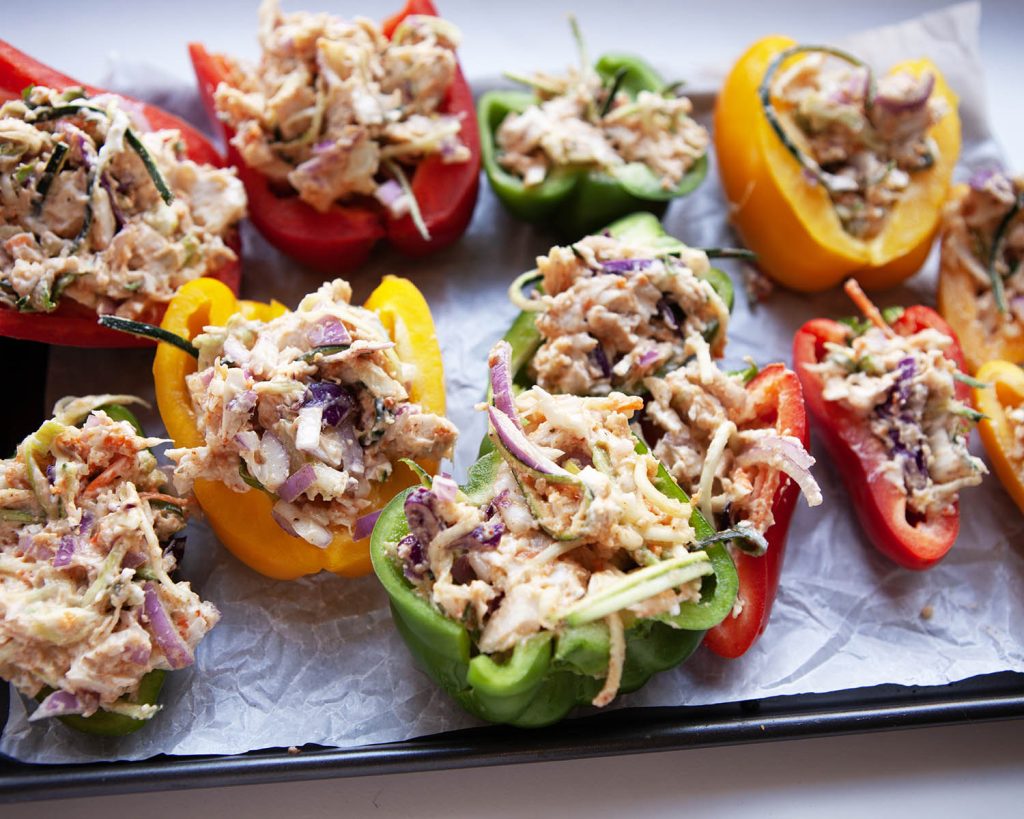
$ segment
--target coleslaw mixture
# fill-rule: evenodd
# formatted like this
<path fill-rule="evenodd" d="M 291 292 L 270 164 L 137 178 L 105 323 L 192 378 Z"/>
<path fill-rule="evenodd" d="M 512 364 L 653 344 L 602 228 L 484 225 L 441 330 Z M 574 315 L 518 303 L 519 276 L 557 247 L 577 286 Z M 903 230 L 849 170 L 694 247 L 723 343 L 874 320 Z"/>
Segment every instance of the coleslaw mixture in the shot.
<path fill-rule="evenodd" d="M 873 79 L 870 69 L 817 53 L 804 56 L 777 76 L 771 91 L 792 131 L 797 132 L 800 148 L 812 158 L 822 172 L 820 179 L 828 188 L 838 216 L 847 233 L 861 239 L 871 239 L 881 233 L 889 212 L 909 185 L 912 173 L 933 166 L 939 148 L 926 132 L 946 114 L 945 102 L 932 94 L 936 77 L 930 73 L 917 77 L 907 72 L 896 72 Z"/>
<path fill-rule="evenodd" d="M 1000 172 L 990 170 L 976 173 L 971 177 L 967 193 L 961 198 L 950 203 L 944 212 L 943 257 L 948 254 L 970 273 L 975 289 L 978 319 L 989 334 L 1001 332 L 1008 338 L 1018 338 L 1024 331 L 1024 219 L 1019 204 L 1024 194 L 1024 177 L 1012 178 Z M 1008 314 L 1000 313 L 993 289 L 992 274 L 1001 277 Z"/>
<path fill-rule="evenodd" d="M 142 437 L 128 421 L 114 420 L 102 407 L 113 403 L 139 400 L 132 397 L 104 395 L 62 399 L 55 408 L 54 417 L 22 442 L 15 456 L 0 463 L 0 674 L 30 698 L 52 690 L 30 719 L 71 714 L 89 715 L 101 709 L 148 720 L 160 707 L 121 701 L 137 694 L 142 677 L 155 669 L 177 669 L 192 663 L 196 646 L 220 617 L 214 605 L 200 600 L 187 583 L 170 579 L 175 566 L 174 543 L 185 524 L 186 500 L 165 493 L 166 478 L 150 449 L 162 439 Z"/>
<path fill-rule="evenodd" d="M 413 489 L 404 505 L 411 533 L 394 546 L 409 581 L 447 616 L 468 626 L 481 653 L 502 654 L 539 632 L 560 630 L 572 614 L 585 621 L 604 620 L 613 638 L 606 682 L 593 704 L 606 705 L 617 693 L 624 657 L 623 631 L 637 618 L 677 612 L 680 603 L 700 598 L 700 577 L 712 572 L 705 553 L 689 551 L 696 547 L 690 506 L 661 494 L 651 483 L 659 465 L 649 453 L 639 454 L 628 423 L 643 400 L 615 392 L 605 397 L 553 396 L 536 386 L 515 398 L 516 423 L 521 423 L 527 442 L 499 463 L 496 480 L 483 497 L 469 498 L 444 476 L 435 477 L 431 488 Z M 491 436 L 499 450 L 509 446 L 504 432 L 492 426 Z M 653 580 L 637 574 L 643 567 L 655 567 Z M 602 610 L 599 606 L 613 597 L 618 601 Z"/>
<path fill-rule="evenodd" d="M 158 319 L 159 310 L 183 283 L 210 273 L 237 258 L 225 242 L 247 210 L 245 192 L 234 172 L 190 161 L 178 130 L 149 131 L 142 110 L 117 95 L 88 96 L 81 88 L 62 91 L 36 86 L 0 107 L 0 303 L 23 311 L 52 312 L 65 298 L 96 311 L 145 320 Z"/>
<path fill-rule="evenodd" d="M 231 142 L 247 165 L 323 213 L 336 202 L 372 195 L 397 218 L 416 207 L 404 170 L 427 156 L 438 155 L 444 163 L 468 162 L 471 153 L 459 138 L 460 118 L 438 112 L 458 71 L 454 51 L 461 37 L 458 28 L 438 17 L 423 15 L 406 16 L 389 40 L 373 21 L 360 17 L 349 22 L 325 13 L 282 13 L 276 0 L 264 0 L 259 10 L 260 63 L 253 67 L 227 57 L 230 80 L 219 85 L 214 94 L 219 115 L 235 132 Z"/>
<path fill-rule="evenodd" d="M 823 399 L 836 402 L 864 419 L 889 456 L 880 468 L 880 476 L 907 494 L 908 513 L 923 517 L 948 511 L 956 501 L 960 489 L 979 484 L 988 471 L 984 463 L 968 451 L 969 421 L 978 415 L 955 398 L 956 364 L 944 355 L 953 339 L 932 327 L 904 336 L 872 327 L 845 344 L 825 343 L 828 353 L 820 363 L 811 367 L 823 377 Z"/>
<path fill-rule="evenodd" d="M 711 267 L 705 252 L 675 243 L 670 253 L 653 246 L 604 235 L 591 235 L 569 247 L 553 247 L 546 256 L 538 257 L 535 279 L 542 279 L 543 295 L 526 301 L 519 292 L 522 278 L 514 284 L 509 294 L 519 307 L 537 312 L 536 325 L 544 340 L 530 363 L 529 375 L 544 389 L 554 392 L 588 395 L 604 395 L 614 389 L 637 393 L 644 378 L 660 370 L 680 365 L 692 353 L 709 360 L 712 355 L 722 355 L 729 318 L 728 307 L 708 281 L 698 277 Z"/>
<path fill-rule="evenodd" d="M 205 438 L 204 446 L 168 450 L 168 457 L 177 464 L 173 479 L 182 492 L 197 479 L 216 480 L 241 493 L 256 487 L 275 497 L 274 518 L 284 530 L 321 548 L 331 544 L 333 528 L 351 529 L 362 512 L 366 511 L 372 486 L 389 478 L 396 460 L 450 457 L 457 433 L 452 423 L 410 401 L 408 390 L 415 373 L 395 355 L 394 344 L 376 313 L 350 304 L 351 287 L 338 278 L 302 300 L 297 309 L 264 323 L 234 314 L 223 327 L 208 327 L 192 340 L 199 350 L 198 370 L 186 377 L 197 423 Z"/>
<path fill-rule="evenodd" d="M 559 76 L 538 72 L 529 77 L 509 76 L 532 87 L 540 101 L 520 113 L 509 113 L 495 132 L 499 165 L 522 179 L 526 187 L 538 186 L 555 171 L 565 168 L 583 168 L 612 172 L 634 162 L 647 167 L 665 190 L 674 190 L 693 165 L 708 151 L 709 133 L 691 117 L 692 102 L 669 89 L 659 93 L 641 89 L 634 100 L 614 82 L 606 84 L 581 53 L 581 66 Z"/>
<path fill-rule="evenodd" d="M 647 378 L 643 382 L 651 396 L 644 409 L 644 422 L 660 436 L 652 451 L 709 521 L 720 523 L 718 527 L 749 527 L 763 534 L 774 524 L 772 505 L 776 491 L 784 480 L 791 479 L 799 485 L 809 506 L 821 504 L 822 495 L 809 469 L 815 462 L 796 435 L 777 431 L 774 425 L 757 427 L 756 407 L 744 383 L 750 373 L 725 373 L 708 358 L 697 357 L 664 376 Z"/>

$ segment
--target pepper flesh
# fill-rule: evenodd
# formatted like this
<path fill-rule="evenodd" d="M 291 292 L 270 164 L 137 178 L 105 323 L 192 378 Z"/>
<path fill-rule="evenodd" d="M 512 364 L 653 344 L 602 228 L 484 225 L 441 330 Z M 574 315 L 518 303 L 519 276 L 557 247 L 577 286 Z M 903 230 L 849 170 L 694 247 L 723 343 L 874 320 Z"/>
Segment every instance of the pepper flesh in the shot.
<path fill-rule="evenodd" d="M 800 492 L 797 484 L 783 476 L 773 496 L 772 509 L 773 523 L 764 534 L 768 547 L 763 555 L 755 556 L 733 549 L 732 555 L 739 578 L 739 599 L 743 606 L 736 615 L 727 617 L 722 623 L 708 631 L 703 642 L 710 650 L 722 657 L 735 658 L 746 652 L 766 629 L 779 584 L 790 521 Z M 744 426 L 751 429 L 774 428 L 779 434 L 796 436 L 809 452 L 809 430 L 801 387 L 797 374 L 776 362 L 765 367 L 747 386 L 756 410 L 754 420 Z"/>
<path fill-rule="evenodd" d="M 707 155 L 698 159 L 674 189 L 666 190 L 656 185 L 641 185 L 620 180 L 602 171 L 576 168 L 556 168 L 539 184 L 528 188 L 519 177 L 505 170 L 497 161 L 496 132 L 507 114 L 521 112 L 538 101 L 532 93 L 512 91 L 490 91 L 480 97 L 478 112 L 483 167 L 495 193 L 509 211 L 522 220 L 538 224 L 553 225 L 562 236 L 576 239 L 634 211 L 644 211 L 661 216 L 670 200 L 690 193 L 704 180 L 707 168 Z M 634 96 L 641 90 L 657 92 L 664 88 L 664 81 L 646 62 L 638 58 L 619 54 L 606 54 L 597 61 L 595 69 L 606 83 L 612 81 L 619 72 L 624 72 L 619 88 Z"/>
<path fill-rule="evenodd" d="M 193 490 L 220 541 L 241 561 L 261 574 L 277 579 L 293 579 L 323 570 L 349 577 L 362 576 L 371 570 L 367 540 L 354 541 L 346 529 L 337 531 L 332 542 L 324 550 L 287 533 L 272 520 L 273 498 L 255 488 L 239 494 L 218 481 L 197 480 Z M 440 351 L 428 305 L 419 290 L 407 280 L 387 275 L 365 303 L 366 309 L 376 311 L 394 343 L 398 358 L 415 366 L 416 374 L 409 390 L 410 400 L 419 404 L 427 411 L 443 415 L 445 410 L 444 380 Z M 161 327 L 190 340 L 210 325 L 223 326 L 235 312 L 264 322 L 287 311 L 283 304 L 237 300 L 227 288 L 213 280 L 199 279 L 184 285 L 170 304 Z M 177 347 L 162 342 L 157 349 L 153 367 L 158 408 L 169 434 L 177 447 L 195 447 L 203 444 L 185 378 L 196 369 L 196 360 Z M 395 469 L 388 480 L 374 486 L 369 496 L 373 509 L 381 508 L 388 499 L 416 481 L 411 470 Z M 420 465 L 431 471 L 437 464 L 424 462 Z"/>
<path fill-rule="evenodd" d="M 441 109 L 445 113 L 463 114 L 459 137 L 471 154 L 468 162 L 445 164 L 439 155 L 428 156 L 418 164 L 409 182 L 430 235 L 429 241 L 420 234 L 409 214 L 397 219 L 377 208 L 361 204 L 334 205 L 323 214 L 296 196 L 279 196 L 264 176 L 246 165 L 230 141 L 234 132 L 218 119 L 214 96 L 217 86 L 230 76 L 230 62 L 222 55 L 209 53 L 201 43 L 189 43 L 189 51 L 204 108 L 225 139 L 228 161 L 236 168 L 249 196 L 250 218 L 265 238 L 282 252 L 315 269 L 334 274 L 356 268 L 364 262 L 377 242 L 385 238 L 403 253 L 416 257 L 436 252 L 458 239 L 468 226 L 476 201 L 479 183 L 480 157 L 479 136 L 473 122 L 474 110 L 472 92 L 459 68 Z M 382 32 L 389 38 L 401 21 L 411 15 L 439 16 L 431 0 L 408 0 L 403 10 L 383 23 Z"/>
<path fill-rule="evenodd" d="M 112 330 L 97 324 L 97 313 L 66 299 L 51 313 L 21 312 L 13 308 L 0 307 L 0 336 L 59 345 L 87 347 L 144 347 L 153 345 L 152 341 Z M 30 85 L 42 85 L 57 89 L 83 87 L 89 95 L 109 93 L 102 89 L 83 84 L 38 61 L 0 39 L 0 100 L 16 97 Z M 172 129 L 180 131 L 189 158 L 197 162 L 222 167 L 225 161 L 207 139 L 189 124 L 155 106 L 123 96 L 133 110 L 139 110 L 153 130 Z M 208 277 L 220 280 L 234 292 L 238 292 L 241 275 L 241 246 L 237 233 L 226 242 L 239 258 L 212 272 Z"/>
<path fill-rule="evenodd" d="M 987 361 L 978 371 L 977 378 L 989 386 L 973 388 L 975 405 L 986 417 L 979 421 L 978 430 L 988 456 L 999 479 L 1020 510 L 1024 514 L 1024 463 L 1014 460 L 1011 455 L 1014 449 L 1015 432 L 1007 416 L 1009 410 L 1024 405 L 1024 370 L 1019 366 L 1003 360 Z"/>
<path fill-rule="evenodd" d="M 872 433 L 867 423 L 838 402 L 824 400 L 822 377 L 809 368 L 824 358 L 826 341 L 844 345 L 850 328 L 831 319 L 813 319 L 798 329 L 794 341 L 794 368 L 801 381 L 807 406 L 820 432 L 825 449 L 843 480 L 866 535 L 879 551 L 906 569 L 924 570 L 937 563 L 951 548 L 959 531 L 959 508 L 955 503 L 951 511 L 929 516 L 914 523 L 908 521 L 905 492 L 880 476 L 881 465 L 890 458 L 884 446 Z M 907 308 L 890 326 L 900 335 L 910 335 L 926 328 L 935 329 L 954 340 L 944 354 L 962 370 L 965 366 L 963 354 L 951 328 L 933 309 L 918 305 Z M 970 389 L 959 381 L 956 385 L 956 398 L 966 404 L 970 399 Z"/>
<path fill-rule="evenodd" d="M 504 662 L 497 662 L 486 654 L 473 653 L 471 636 L 462 624 L 446 617 L 405 579 L 401 565 L 388 553 L 387 544 L 396 542 L 409 532 L 404 510 L 405 491 L 392 500 L 380 515 L 370 540 L 373 568 L 389 596 L 394 623 L 420 667 L 467 711 L 487 721 L 526 727 L 546 726 L 563 718 L 574 706 L 590 703 L 601 687 L 609 655 L 609 635 L 603 624 L 595 623 L 536 634 L 520 642 Z M 626 631 L 626 658 L 619 692 L 633 691 L 643 685 L 654 673 L 677 666 L 697 648 L 705 630 L 722 621 L 732 608 L 737 588 L 736 573 L 727 551 L 720 543 L 706 547 L 715 571 L 713 589 L 705 591 L 700 602 L 682 604 L 679 614 L 636 620 Z M 491 451 L 472 466 L 463 491 L 471 498 L 483 498 L 494 481 L 501 458 Z M 663 493 L 678 500 L 689 500 L 661 465 L 653 483 Z M 700 539 L 713 535 L 713 529 L 695 509 L 690 521 Z M 637 451 L 646 452 L 646 447 L 638 442 Z"/>
<path fill-rule="evenodd" d="M 960 148 L 960 126 L 956 97 L 934 64 L 924 59 L 899 63 L 890 72 L 904 71 L 918 77 L 929 71 L 936 78 L 933 93 L 946 102 L 949 110 L 928 132 L 938 149 L 933 167 L 911 174 L 910 184 L 888 216 L 881 234 L 866 242 L 846 233 L 824 187 L 805 178 L 804 170 L 773 131 L 761 105 L 758 89 L 773 58 L 797 43 L 787 37 L 771 36 L 756 42 L 734 65 L 717 100 L 714 118 L 714 133 L 720 176 L 730 208 L 730 219 L 747 244 L 758 256 L 757 266 L 782 285 L 803 292 L 824 291 L 853 275 L 869 290 L 892 287 L 918 270 L 930 251 Z"/>

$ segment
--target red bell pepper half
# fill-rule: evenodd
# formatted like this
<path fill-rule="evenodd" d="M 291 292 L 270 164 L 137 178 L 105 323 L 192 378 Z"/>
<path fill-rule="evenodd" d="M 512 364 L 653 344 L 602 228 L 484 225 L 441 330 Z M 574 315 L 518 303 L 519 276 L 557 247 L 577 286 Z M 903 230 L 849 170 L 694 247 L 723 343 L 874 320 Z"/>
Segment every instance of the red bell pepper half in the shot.
<path fill-rule="evenodd" d="M 397 219 L 375 204 L 333 205 L 325 214 L 318 211 L 295 195 L 281 196 L 261 173 L 247 166 L 230 142 L 234 132 L 218 118 L 213 96 L 218 85 L 230 76 L 230 62 L 223 55 L 211 54 L 200 43 L 190 43 L 189 49 L 204 106 L 225 137 L 228 160 L 236 167 L 248 194 L 250 219 L 270 243 L 289 256 L 317 270 L 334 273 L 354 269 L 364 262 L 377 242 L 386 237 L 390 243 L 409 256 L 422 256 L 446 247 L 464 233 L 472 215 L 479 187 L 480 147 L 472 93 L 460 69 L 440 110 L 448 114 L 462 114 L 460 138 L 472 155 L 468 162 L 445 164 L 437 154 L 420 161 L 410 183 L 431 238 L 423 239 L 409 215 Z M 430 0 L 409 0 L 403 10 L 383 23 L 383 32 L 388 38 L 407 15 L 438 15 Z"/>
<path fill-rule="evenodd" d="M 828 319 L 813 319 L 801 327 L 794 338 L 794 366 L 802 384 L 808 407 L 819 430 L 829 458 L 841 475 L 868 539 L 885 555 L 906 569 L 925 570 L 940 560 L 951 548 L 959 531 L 958 504 L 951 511 L 922 518 L 909 514 L 905 492 L 881 475 L 880 468 L 890 458 L 885 445 L 871 431 L 867 423 L 840 403 L 823 399 L 823 379 L 810 368 L 826 356 L 825 342 L 847 344 L 850 331 L 844 324 Z M 907 336 L 931 327 L 954 339 L 945 354 L 962 371 L 966 371 L 963 353 L 954 332 L 938 313 L 926 306 L 910 306 L 890 325 L 896 333 Z M 956 398 L 969 406 L 971 390 L 965 383 L 956 382 Z"/>
<path fill-rule="evenodd" d="M 0 306 L 0 336 L 59 345 L 85 347 L 137 347 L 154 346 L 154 341 L 129 335 L 100 326 L 95 312 L 69 299 L 63 299 L 55 311 L 48 313 L 21 312 L 11 307 Z M 36 60 L 0 39 L 0 101 L 19 97 L 23 90 L 33 84 L 59 89 L 82 86 L 90 96 L 107 93 L 102 89 L 81 83 Z M 224 163 L 222 157 L 208 140 L 189 124 L 157 107 L 124 96 L 126 110 L 138 112 L 152 130 L 175 129 L 180 131 L 188 156 L 194 161 L 221 167 Z M 239 258 L 209 274 L 225 283 L 237 294 L 241 277 L 240 242 L 236 233 L 227 243 Z M 158 315 L 146 319 L 159 324 Z"/>
<path fill-rule="evenodd" d="M 731 552 L 739 578 L 738 600 L 743 604 L 737 616 L 730 615 L 720 624 L 707 632 L 703 643 L 714 653 L 727 658 L 737 658 L 749 649 L 766 628 L 778 587 L 790 522 L 800 491 L 795 482 L 781 474 L 774 490 L 772 509 L 774 524 L 764 533 L 769 547 L 762 556 L 754 556 L 734 548 Z M 809 450 L 809 432 L 801 386 L 796 374 L 779 363 L 766 366 L 747 386 L 756 410 L 755 418 L 743 427 L 749 429 L 774 428 L 779 434 L 796 436 Z"/>

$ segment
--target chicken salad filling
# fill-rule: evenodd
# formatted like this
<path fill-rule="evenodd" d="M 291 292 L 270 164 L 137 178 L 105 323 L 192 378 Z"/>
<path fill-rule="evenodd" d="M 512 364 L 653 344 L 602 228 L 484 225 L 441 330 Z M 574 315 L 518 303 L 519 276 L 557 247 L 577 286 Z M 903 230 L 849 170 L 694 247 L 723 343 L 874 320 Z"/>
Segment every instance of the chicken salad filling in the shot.
<path fill-rule="evenodd" d="M 201 446 L 168 450 L 168 457 L 175 462 L 174 481 L 183 492 L 197 479 L 218 481 L 240 493 L 255 487 L 274 496 L 274 519 L 285 531 L 323 549 L 333 541 L 333 529 L 352 529 L 361 513 L 368 511 L 371 488 L 389 477 L 397 460 L 450 457 L 457 432 L 450 422 L 409 400 L 415 368 L 399 359 L 394 344 L 376 312 L 351 305 L 351 287 L 341 279 L 326 283 L 302 300 L 297 309 L 265 322 L 234 314 L 223 327 L 209 326 L 191 341 L 199 349 L 198 370 L 186 377 L 196 421 L 206 441 Z"/>
<path fill-rule="evenodd" d="M 879 468 L 879 475 L 906 494 L 908 514 L 924 518 L 948 512 L 957 501 L 959 489 L 979 484 L 988 470 L 983 462 L 968 451 L 970 424 L 979 415 L 956 397 L 957 378 L 962 377 L 955 363 L 944 354 L 954 341 L 942 331 L 928 327 L 909 335 L 899 335 L 887 327 L 873 326 L 859 333 L 853 329 L 846 344 L 826 342 L 827 354 L 819 364 L 811 366 L 822 378 L 824 400 L 837 403 L 863 419 L 888 455 Z"/>
<path fill-rule="evenodd" d="M 579 68 L 570 68 L 564 77 L 538 72 L 528 77 L 506 75 L 533 88 L 539 102 L 518 113 L 509 113 L 495 131 L 499 165 L 522 180 L 526 188 L 537 186 L 560 168 L 584 168 L 616 174 L 633 165 L 645 167 L 665 192 L 675 189 L 699 159 L 706 154 L 709 142 L 708 131 L 691 117 L 693 106 L 686 96 L 678 96 L 672 88 L 661 91 L 640 90 L 634 97 L 620 88 L 621 77 L 605 81 L 589 62 L 581 44 Z"/>
<path fill-rule="evenodd" d="M 825 185 L 845 232 L 867 241 L 881 234 L 888 216 L 910 184 L 912 175 L 934 165 L 939 147 L 927 133 L 947 112 L 946 102 L 934 93 L 935 75 L 928 73 L 917 76 L 903 70 L 875 78 L 869 67 L 846 53 L 824 48 L 800 48 L 793 51 L 811 52 L 774 76 L 769 92 L 786 127 L 787 137 L 815 182 Z"/>
<path fill-rule="evenodd" d="M 661 494 L 653 484 L 659 463 L 637 444 L 628 424 L 643 400 L 616 392 L 604 397 L 554 396 L 536 386 L 513 399 L 510 392 L 488 409 L 497 467 L 485 494 L 469 497 L 443 476 L 434 479 L 431 487 L 413 489 L 404 502 L 411 533 L 393 546 L 410 582 L 448 617 L 468 626 L 481 653 L 503 655 L 534 634 L 559 631 L 568 623 L 605 621 L 611 635 L 621 635 L 636 619 L 675 614 L 683 602 L 700 600 L 702 577 L 713 572 L 690 524 L 691 505 Z M 593 704 L 606 705 L 617 694 L 624 658 L 624 644 L 612 638 L 607 677 Z M 492 366 L 502 354 L 500 347 L 492 355 Z"/>
<path fill-rule="evenodd" d="M 1024 218 L 1021 214 L 1024 201 L 1024 177 L 1012 178 L 1000 172 L 990 170 L 974 173 L 965 196 L 950 203 L 944 215 L 943 251 L 961 267 L 970 273 L 976 296 L 978 318 L 989 335 L 999 332 L 1012 339 L 1024 333 Z"/>
<path fill-rule="evenodd" d="M 606 235 L 591 235 L 568 247 L 553 247 L 546 256 L 538 257 L 536 273 L 526 274 L 528 280 L 539 281 L 543 293 L 528 300 L 520 294 L 524 276 L 511 286 L 510 295 L 517 306 L 536 312 L 536 326 L 543 340 L 530 363 L 529 376 L 547 391 L 582 395 L 604 395 L 614 389 L 635 394 L 642 386 L 644 377 L 678 366 L 691 354 L 707 362 L 722 353 L 729 319 L 729 307 L 705 277 L 711 267 L 705 252 L 675 242 L 668 248 Z"/>
<path fill-rule="evenodd" d="M 326 212 L 334 203 L 372 196 L 396 218 L 419 210 L 405 174 L 426 156 L 439 156 L 444 163 L 468 162 L 471 152 L 460 140 L 461 118 L 443 113 L 447 92 L 459 72 L 454 52 L 461 38 L 457 27 L 440 18 L 427 15 L 407 15 L 389 39 L 373 21 L 359 17 L 350 22 L 326 13 L 282 13 L 276 0 L 264 0 L 259 9 L 260 63 L 251 67 L 228 57 L 229 80 L 216 88 L 215 99 L 219 117 L 235 131 L 230 141 L 245 162 L 281 189 L 293 191 L 316 210 Z"/>
<path fill-rule="evenodd" d="M 127 420 L 115 420 L 120 408 L 110 405 L 135 401 L 134 397 L 106 395 L 64 399 L 55 406 L 54 417 L 23 441 L 14 457 L 0 461 L 0 652 L 0 675 L 30 697 L 50 691 L 31 719 L 72 714 L 88 716 L 100 709 L 141 719 L 151 718 L 160 706 L 126 702 L 137 694 L 144 676 L 156 669 L 177 669 L 192 664 L 197 644 L 220 618 L 216 608 L 198 597 L 187 582 L 174 580 L 176 541 L 185 524 L 186 500 L 166 492 L 167 479 L 149 448 L 163 440 L 145 437 Z"/>
<path fill-rule="evenodd" d="M 149 131 L 142 112 L 116 95 L 88 96 L 81 87 L 60 91 L 36 85 L 0 107 L 0 303 L 22 311 L 53 312 L 65 298 L 97 312 L 152 320 L 181 285 L 237 260 L 227 242 L 246 209 L 245 191 L 233 171 L 190 161 L 178 130 Z"/>
<path fill-rule="evenodd" d="M 644 409 L 643 426 L 657 441 L 652 451 L 707 518 L 723 527 L 749 527 L 762 534 L 774 524 L 772 505 L 776 492 L 783 482 L 791 478 L 802 490 L 809 507 L 821 504 L 822 494 L 809 469 L 816 462 L 792 430 L 780 430 L 759 417 L 759 408 L 745 383 L 756 375 L 756 367 L 736 373 L 723 372 L 714 362 L 695 359 L 661 377 L 649 377 L 643 382 L 651 396 Z"/>

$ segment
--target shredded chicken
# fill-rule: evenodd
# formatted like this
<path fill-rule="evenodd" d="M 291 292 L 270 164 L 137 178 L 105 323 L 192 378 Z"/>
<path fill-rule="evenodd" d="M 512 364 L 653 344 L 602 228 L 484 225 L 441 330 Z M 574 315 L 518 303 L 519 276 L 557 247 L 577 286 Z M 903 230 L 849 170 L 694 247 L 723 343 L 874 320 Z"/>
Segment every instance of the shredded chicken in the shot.
<path fill-rule="evenodd" d="M 713 363 L 704 367 L 695 359 L 662 377 L 650 377 L 643 381 L 651 396 L 644 409 L 649 433 L 658 437 L 653 453 L 717 528 L 748 525 L 763 534 L 774 523 L 772 504 L 776 490 L 789 472 L 800 476 L 808 506 L 821 504 L 822 496 L 808 470 L 814 460 L 791 430 L 779 430 L 758 416 L 758 408 L 744 384 L 745 373 L 726 374 Z"/>
<path fill-rule="evenodd" d="M 979 484 L 987 469 L 982 461 L 968 452 L 968 423 L 973 413 L 955 397 L 955 363 L 944 355 L 952 342 L 949 336 L 929 327 L 911 335 L 888 334 L 873 326 L 846 344 L 827 344 L 828 354 L 815 368 L 823 378 L 823 399 L 837 402 L 865 419 L 890 456 L 880 469 L 880 476 L 906 492 L 909 511 L 924 517 L 945 512 L 956 502 L 960 489 Z"/>
<path fill-rule="evenodd" d="M 198 164 L 187 158 L 179 131 L 149 131 L 142 114 L 132 104 L 114 95 L 88 97 L 82 89 L 56 90 L 34 85 L 22 98 L 6 102 L 0 113 L 0 303 L 22 311 L 51 312 L 66 298 L 98 312 L 158 321 L 160 309 L 183 283 L 210 273 L 237 259 L 225 241 L 247 209 L 244 191 L 233 170 Z M 153 178 L 155 173 L 174 198 L 166 204 Z M 153 162 L 153 171 L 147 169 L 143 157 Z"/>
<path fill-rule="evenodd" d="M 62 400 L 55 409 L 55 417 L 23 441 L 14 457 L 0 462 L 0 675 L 32 698 L 48 688 L 65 698 L 62 713 L 91 714 L 100 708 L 142 719 L 150 718 L 159 707 L 122 701 L 137 695 L 141 679 L 152 670 L 178 668 L 190 663 L 197 644 L 219 619 L 216 607 L 199 599 L 187 583 L 170 579 L 176 561 L 171 545 L 185 525 L 186 500 L 165 494 L 166 478 L 149 448 L 163 441 L 139 435 L 128 421 L 115 421 L 100 407 L 111 402 L 133 400 L 127 396 L 92 396 Z M 151 615 L 156 607 L 162 608 L 166 622 L 161 626 Z M 160 631 L 163 626 L 177 632 L 170 636 Z"/>
<path fill-rule="evenodd" d="M 987 337 L 998 333 L 1009 339 L 1018 338 L 1024 331 L 1024 214 L 1017 203 L 1024 194 L 1024 177 L 1011 178 L 999 172 L 990 171 L 975 174 L 965 195 L 950 202 L 945 211 L 942 242 L 943 264 L 955 263 L 970 273 L 975 291 L 977 315 Z M 989 269 L 993 246 L 1001 230 L 995 262 L 995 270 L 1002 280 L 1008 313 L 1001 313 L 996 303 Z"/>
<path fill-rule="evenodd" d="M 296 191 L 301 199 L 323 213 L 335 203 L 373 194 L 395 213 L 409 211 L 409 191 L 392 190 L 403 177 L 387 164 L 395 161 L 409 167 L 429 155 L 439 155 L 444 163 L 467 162 L 471 154 L 460 138 L 461 119 L 440 112 L 458 69 L 454 52 L 460 36 L 454 25 L 434 16 L 409 15 L 388 39 L 373 21 L 361 17 L 349 22 L 325 13 L 282 13 L 277 0 L 264 0 L 259 11 L 259 38 L 263 56 L 255 68 L 228 58 L 229 79 L 218 86 L 214 95 L 219 115 L 235 132 L 231 142 L 246 163 L 278 185 Z"/>
<path fill-rule="evenodd" d="M 612 89 L 589 64 L 560 77 L 541 73 L 520 80 L 532 86 L 540 101 L 520 113 L 511 113 L 503 120 L 495 134 L 500 166 L 520 177 L 527 187 L 538 185 L 557 169 L 566 167 L 598 169 L 611 172 L 633 163 L 646 167 L 663 190 L 674 190 L 697 160 L 705 155 L 709 142 L 708 132 L 691 117 L 692 105 L 688 98 L 669 93 L 639 92 L 634 100 L 624 91 L 616 91 L 614 99 L 608 100 Z"/>
<path fill-rule="evenodd" d="M 881 233 L 889 213 L 909 184 L 912 174 L 934 164 L 938 148 L 927 132 L 948 110 L 943 100 L 932 94 L 935 78 L 929 74 L 916 77 L 903 71 L 879 77 L 874 88 L 869 70 L 819 53 L 804 56 L 777 77 L 771 91 L 788 130 L 798 135 L 797 143 L 826 174 L 835 209 L 846 232 L 860 239 L 870 239 Z"/>
<path fill-rule="evenodd" d="M 264 323 L 235 314 L 224 327 L 209 327 L 192 341 L 200 350 L 198 370 L 186 377 L 193 408 L 205 442 L 199 447 L 168 450 L 168 457 L 176 463 L 175 483 L 183 492 L 198 478 L 220 481 L 239 493 L 255 486 L 275 497 L 274 516 L 283 529 L 321 548 L 330 544 L 334 527 L 350 528 L 369 505 L 371 488 L 388 478 L 399 458 L 438 460 L 450 456 L 457 433 L 452 423 L 410 401 L 409 390 L 415 374 L 412 364 L 401 361 L 377 313 L 350 304 L 351 287 L 338 278 L 302 300 L 297 309 Z"/>
<path fill-rule="evenodd" d="M 542 279 L 543 296 L 532 306 L 541 308 L 535 323 L 544 341 L 530 363 L 530 374 L 542 388 L 555 392 L 582 395 L 602 395 L 614 389 L 637 393 L 643 379 L 657 372 L 678 366 L 694 351 L 686 349 L 685 337 L 701 332 L 711 341 L 702 348 L 709 354 L 721 355 L 729 316 L 727 306 L 708 281 L 700 277 L 710 269 L 706 253 L 678 244 L 669 253 L 649 246 L 602 235 L 589 236 L 570 247 L 556 247 L 537 260 L 537 270 Z"/>

